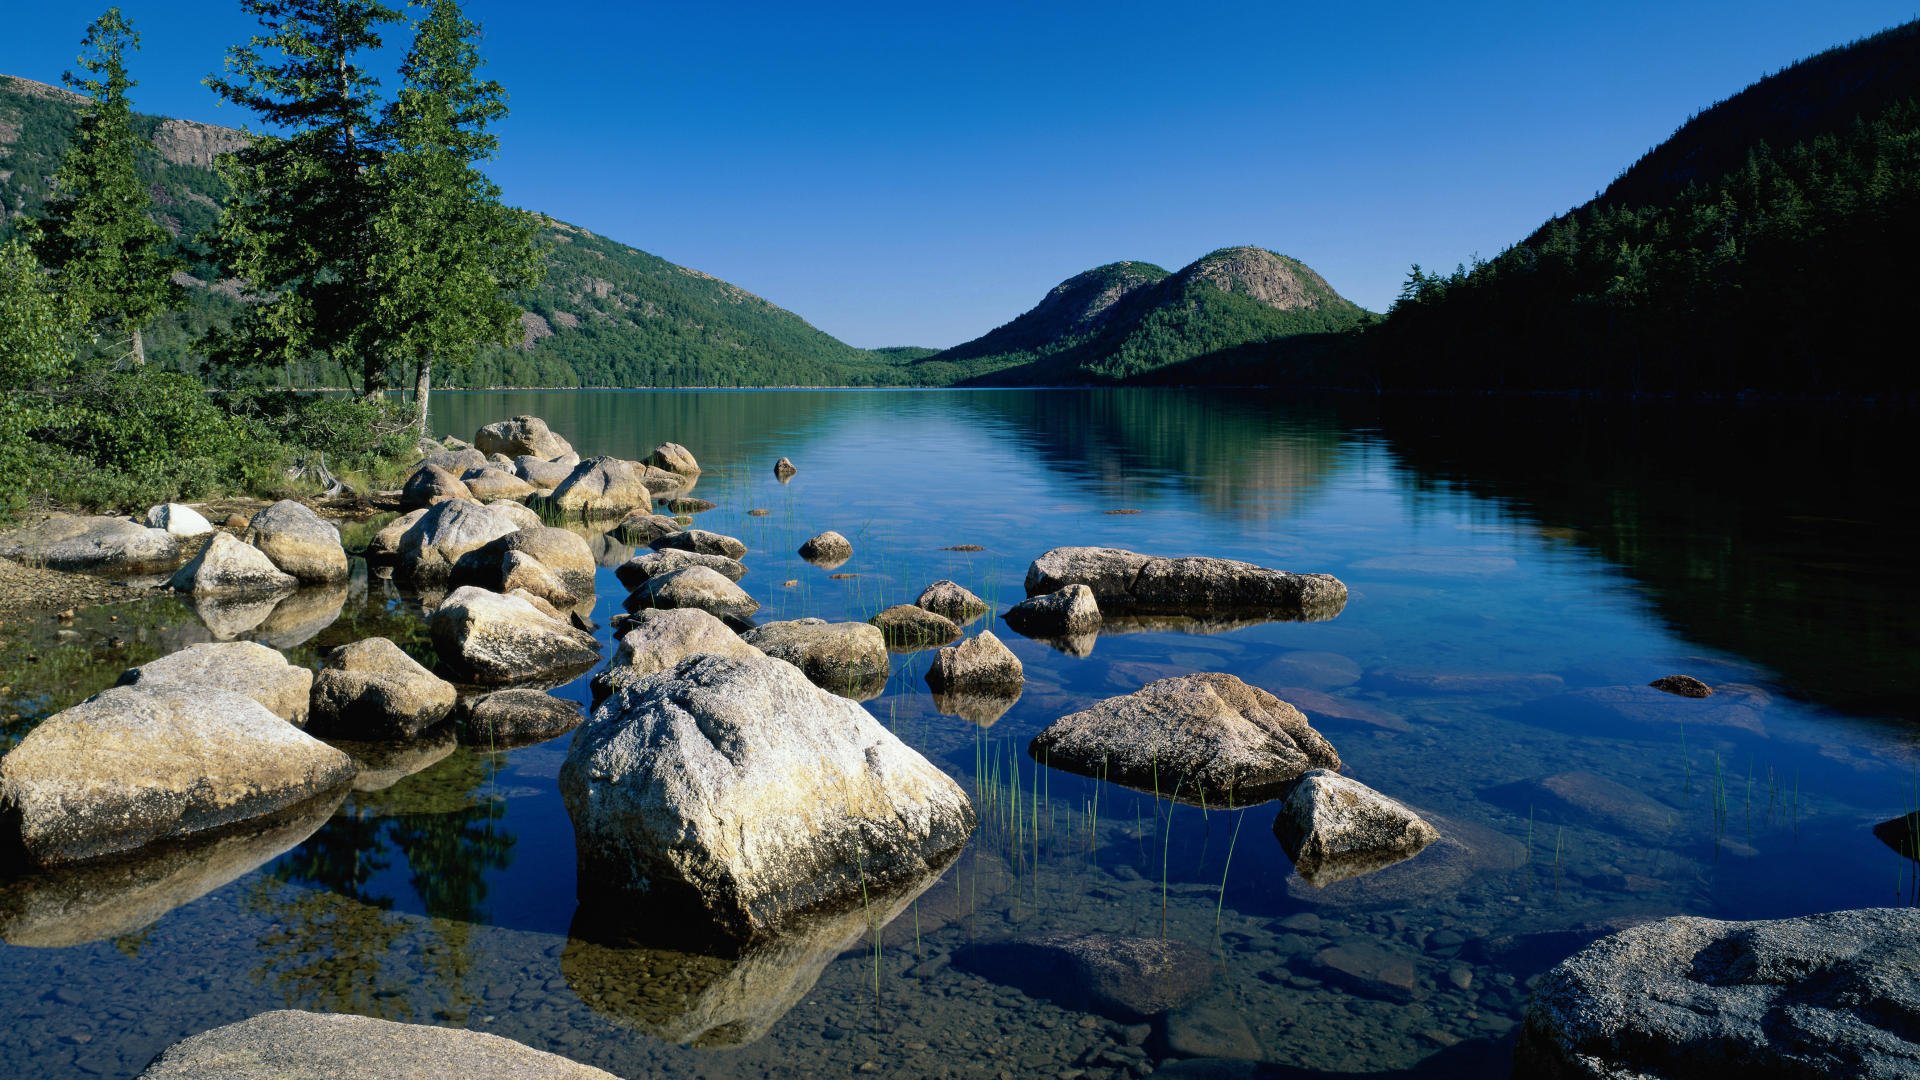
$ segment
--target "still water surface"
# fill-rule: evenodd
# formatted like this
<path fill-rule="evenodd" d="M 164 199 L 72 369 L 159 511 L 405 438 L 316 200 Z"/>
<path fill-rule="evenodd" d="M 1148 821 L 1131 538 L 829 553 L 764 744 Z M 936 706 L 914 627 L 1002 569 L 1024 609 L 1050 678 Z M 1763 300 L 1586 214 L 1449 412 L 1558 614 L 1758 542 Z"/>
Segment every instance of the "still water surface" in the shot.
<path fill-rule="evenodd" d="M 792 947 L 729 961 L 625 944 L 577 926 L 572 831 L 555 782 L 570 737 L 498 754 L 435 739 L 387 761 L 331 814 L 236 842 L 218 856 L 59 886 L 20 881 L 0 889 L 0 1075 L 132 1075 L 178 1038 L 273 1007 L 342 1011 L 491 1031 L 628 1076 L 1135 1075 L 1176 1056 L 1252 1056 L 1313 1075 L 1502 1076 L 1529 978 L 1612 926 L 1674 912 L 1747 919 L 1915 901 L 1915 866 L 1872 837 L 1870 825 L 1920 806 L 1915 573 L 1900 522 L 1915 520 L 1899 417 L 1766 410 L 1594 409 L 1560 404 L 1319 406 L 1234 392 L 474 392 L 436 398 L 435 426 L 463 438 L 493 419 L 534 412 L 586 453 L 639 457 L 665 439 L 688 445 L 706 469 L 693 494 L 717 504 L 697 524 L 743 539 L 760 619 L 860 619 L 950 577 L 1005 610 L 1035 555 L 1063 543 L 1221 556 L 1342 577 L 1352 598 L 1332 622 L 1247 625 L 1217 633 L 1110 632 L 1079 656 L 992 626 L 1026 664 L 1025 693 L 1003 713 L 942 714 L 922 682 L 930 654 L 901 655 L 872 712 L 974 794 L 983 824 L 961 861 L 898 915 L 863 912 Z M 1275 809 L 1177 805 L 1034 765 L 1025 744 L 1054 718 L 1167 675 L 1227 671 L 1301 706 L 1360 780 L 1425 812 L 1450 839 L 1396 869 L 1318 890 L 1296 877 L 1272 830 Z M 312 663 L 328 648 L 376 633 L 431 651 L 411 600 L 359 575 L 350 589 L 255 613 L 209 612 L 211 625 L 168 596 L 86 613 L 64 636 L 50 621 L 6 648 L 6 744 L 135 663 L 214 635 L 258 637 Z M 1214 971 L 1180 1020 L 1139 1027 L 1089 1010 L 1079 987 L 1035 974 L 1017 944 L 1060 930 L 1166 936 L 1210 956 Z M 857 554 L 831 576 L 793 553 L 824 528 L 849 536 Z M 603 627 L 621 610 L 620 547 L 604 542 L 596 617 Z M 1643 689 L 1677 671 L 1720 688 L 1697 703 Z M 770 470 L 781 455 L 800 469 L 785 485 Z M 585 678 L 555 692 L 585 702 Z"/>

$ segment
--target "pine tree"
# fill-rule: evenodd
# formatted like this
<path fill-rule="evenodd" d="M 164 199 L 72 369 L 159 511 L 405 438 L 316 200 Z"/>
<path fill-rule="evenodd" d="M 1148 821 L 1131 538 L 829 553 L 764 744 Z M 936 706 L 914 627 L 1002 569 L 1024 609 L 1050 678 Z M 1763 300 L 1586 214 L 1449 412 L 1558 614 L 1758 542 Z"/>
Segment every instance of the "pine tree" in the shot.
<path fill-rule="evenodd" d="M 499 141 L 487 129 L 507 114 L 503 91 L 497 82 L 479 79 L 478 27 L 463 16 L 456 0 L 421 0 L 426 12 L 400 70 L 404 85 L 382 116 L 384 154 L 379 171 L 382 207 L 373 224 L 377 241 L 371 265 L 381 339 L 395 365 L 411 365 L 415 375 L 418 427 L 426 433 L 433 367 L 466 367 L 483 343 L 511 344 L 519 339 L 521 309 L 509 299 L 509 292 L 536 284 L 545 270 L 532 216 L 501 205 L 499 189 L 476 165 L 495 156 Z"/>
<path fill-rule="evenodd" d="M 222 98 L 251 110 L 273 133 L 252 133 L 248 145 L 223 161 L 223 172 L 233 189 L 219 226 L 217 246 L 229 272 L 245 281 L 255 298 L 235 324 L 208 342 L 211 355 L 227 361 L 291 364 L 318 356 L 350 371 L 358 364 L 362 391 L 371 398 L 385 387 L 386 344 L 379 340 L 371 268 L 375 244 L 374 221 L 383 207 L 377 178 L 381 149 L 375 124 L 377 83 L 355 58 L 381 46 L 380 27 L 402 20 L 399 13 L 373 0 L 242 0 L 243 8 L 257 18 L 264 32 L 229 50 L 226 76 L 206 80 Z"/>
<path fill-rule="evenodd" d="M 53 274 L 61 292 L 86 315 L 97 332 L 128 338 L 133 362 L 145 363 L 143 327 L 159 314 L 179 304 L 179 291 L 170 276 L 184 265 L 171 254 L 172 237 L 149 216 L 150 197 L 138 174 L 137 155 L 147 145 L 134 129 L 128 91 L 136 84 L 127 74 L 124 54 L 138 48 L 139 36 L 118 8 L 110 8 L 88 27 L 78 62 L 88 75 L 64 74 L 66 84 L 91 98 L 82 110 L 78 130 L 63 158 L 41 220 L 31 226 L 36 256 Z"/>

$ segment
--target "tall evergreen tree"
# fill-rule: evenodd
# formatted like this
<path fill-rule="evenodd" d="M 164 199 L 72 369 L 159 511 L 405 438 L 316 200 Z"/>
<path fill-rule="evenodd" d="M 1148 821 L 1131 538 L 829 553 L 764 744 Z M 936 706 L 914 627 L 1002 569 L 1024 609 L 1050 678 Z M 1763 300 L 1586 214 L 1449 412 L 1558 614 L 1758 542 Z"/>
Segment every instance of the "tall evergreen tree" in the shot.
<path fill-rule="evenodd" d="M 137 156 L 146 143 L 134 129 L 128 91 L 136 84 L 127 74 L 124 54 L 138 48 L 139 36 L 118 8 L 110 8 L 88 27 L 78 62 L 87 75 L 64 74 L 64 82 L 90 99 L 83 108 L 78 129 L 63 158 L 41 220 L 32 227 L 35 252 L 71 303 L 86 313 L 97 332 L 129 339 L 132 361 L 144 364 L 143 326 L 180 301 L 170 275 L 184 265 L 171 254 L 172 238 L 149 215 L 151 199 L 137 172 Z"/>
<path fill-rule="evenodd" d="M 383 206 L 378 183 L 380 149 L 375 122 L 377 82 L 355 58 L 381 46 L 380 28 L 401 20 L 400 13 L 374 0 L 242 0 L 242 7 L 257 18 L 264 32 L 229 50 L 225 74 L 206 81 L 220 96 L 253 112 L 269 130 L 252 133 L 248 145 L 223 161 L 232 190 L 218 232 L 218 247 L 230 273 L 244 280 L 256 298 L 232 326 L 208 343 L 216 359 L 289 364 L 316 354 L 350 371 L 358 364 L 362 391 L 371 397 L 384 389 L 386 345 L 378 339 L 371 266 L 375 244 L 374 221 Z"/>
<path fill-rule="evenodd" d="M 370 282 L 375 290 L 380 337 L 395 365 L 413 367 L 419 428 L 426 433 L 433 367 L 465 367 L 483 343 L 511 344 L 520 337 L 520 310 L 508 293 L 537 283 L 545 270 L 531 215 L 501 205 L 499 189 L 476 165 L 495 156 L 499 140 L 487 129 L 507 114 L 503 90 L 497 82 L 479 79 L 478 26 L 464 17 L 456 0 L 417 0 L 427 10 L 400 70 L 404 85 L 382 115 L 384 154 L 379 171 L 383 205 L 375 220 Z"/>

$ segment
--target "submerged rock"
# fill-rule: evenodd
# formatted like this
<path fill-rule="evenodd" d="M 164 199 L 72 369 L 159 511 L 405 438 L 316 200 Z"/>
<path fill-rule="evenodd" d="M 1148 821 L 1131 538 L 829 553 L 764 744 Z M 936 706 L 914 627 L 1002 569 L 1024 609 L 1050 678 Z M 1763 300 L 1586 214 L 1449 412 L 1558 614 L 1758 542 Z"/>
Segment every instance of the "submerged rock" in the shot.
<path fill-rule="evenodd" d="M 745 658 L 757 658 L 761 653 L 714 615 L 696 608 L 644 609 L 630 616 L 614 656 L 607 669 L 595 676 L 591 685 L 595 703 L 653 674 L 668 670 L 690 656 L 708 654 Z"/>
<path fill-rule="evenodd" d="M 506 748 L 544 741 L 572 730 L 582 722 L 583 714 L 580 704 L 533 689 L 505 689 L 463 701 L 458 710 L 459 735 L 462 742 L 484 748 Z"/>
<path fill-rule="evenodd" d="M 1331 575 L 1290 573 L 1232 560 L 1204 557 L 1171 558 L 1145 555 L 1114 548 L 1066 547 L 1051 549 L 1032 564 L 1025 579 L 1028 596 L 1054 592 L 1070 584 L 1083 584 L 1091 588 L 1102 611 L 1114 612 L 1206 613 L 1237 610 L 1262 612 L 1283 618 L 1326 619 L 1338 614 L 1347 600 L 1347 587 Z"/>
<path fill-rule="evenodd" d="M 799 547 L 798 554 L 810 563 L 830 569 L 843 565 L 853 557 L 852 544 L 839 532 L 828 530 L 810 538 Z"/>
<path fill-rule="evenodd" d="M 475 495 L 456 473 L 429 462 L 421 465 L 410 475 L 402 486 L 401 505 L 403 509 L 424 509 L 452 499 L 473 500 Z"/>
<path fill-rule="evenodd" d="M 1617 1080 L 1632 1078 L 1728 1075 L 1779 1077 L 1845 1076 L 1891 1080 L 1920 1074 L 1920 909 L 1865 909 L 1758 922 L 1732 922 L 1685 916 L 1664 918 L 1604 937 L 1543 975 L 1529 1003 L 1515 1055 L 1516 1075 Z"/>
<path fill-rule="evenodd" d="M 1372 872 L 1415 856 L 1440 837 L 1438 831 L 1409 808 L 1358 782 L 1322 768 L 1305 773 L 1284 800 L 1273 826 L 1301 878 L 1319 887 Z"/>
<path fill-rule="evenodd" d="M 989 605 L 975 594 L 951 580 L 944 579 L 931 583 L 914 601 L 915 605 L 943 616 L 961 626 L 990 611 Z"/>
<path fill-rule="evenodd" d="M 743 620 L 750 618 L 759 608 L 758 602 L 722 574 L 706 566 L 692 565 L 650 576 L 629 596 L 628 605 L 630 612 L 645 608 L 696 608 L 726 619 Z"/>
<path fill-rule="evenodd" d="M 1479 876 L 1512 873 L 1528 865 L 1528 848 L 1514 838 L 1473 823 L 1429 813 L 1423 815 L 1440 835 L 1415 858 L 1404 860 L 1359 876 L 1315 884 L 1296 874 L 1285 878 L 1285 891 L 1292 900 L 1333 909 L 1403 908 L 1419 905 L 1432 905 L 1456 896 L 1471 885 L 1476 890 L 1498 886 L 1473 884 Z"/>
<path fill-rule="evenodd" d="M 671 442 L 663 442 L 654 448 L 645 460 L 648 466 L 684 476 L 695 476 L 701 472 L 701 468 L 694 456 L 685 446 Z"/>
<path fill-rule="evenodd" d="M 170 588 L 199 596 L 290 592 L 298 586 L 298 580 L 275 566 L 265 553 L 227 533 L 215 533 L 205 549 L 175 574 L 170 582 Z"/>
<path fill-rule="evenodd" d="M 738 560 L 747 552 L 747 546 L 736 538 L 696 528 L 688 528 L 656 538 L 648 544 L 657 551 L 678 550 Z"/>
<path fill-rule="evenodd" d="M 883 610 L 867 621 L 879 628 L 889 649 L 896 651 L 916 651 L 946 644 L 959 638 L 962 632 L 957 625 L 947 618 L 913 605 L 896 605 Z"/>
<path fill-rule="evenodd" d="M 278 568 L 305 583 L 329 583 L 346 580 L 350 564 L 337 528 L 299 501 L 281 500 L 255 514 L 250 521 L 245 539 L 264 553 Z"/>
<path fill-rule="evenodd" d="M 539 610 L 533 603 L 518 595 L 502 596 L 474 586 L 462 586 L 447 597 L 430 619 L 430 633 L 442 665 L 461 680 L 484 684 L 501 684 L 540 677 L 551 673 L 589 666 L 599 660 L 599 647 L 593 636 Z"/>
<path fill-rule="evenodd" d="M 401 1023 L 355 1015 L 284 1010 L 262 1013 L 247 1020 L 206 1031 L 168 1047 L 141 1075 L 139 1080 L 257 1080 L 268 1077 L 290 1080 L 391 1080 L 402 1077 L 485 1077 L 489 1080 L 614 1080 L 612 1074 L 494 1035 L 461 1029 Z"/>
<path fill-rule="evenodd" d="M 954 957 L 955 966 L 1018 988 L 1032 996 L 1049 998 L 1073 1010 L 1096 1012 L 1121 1021 L 1145 1019 L 1173 1009 L 1206 991 L 1216 975 L 1217 965 L 1206 950 L 1180 941 L 1097 932 L 1059 932 L 1031 938 L 987 942 L 967 947 Z"/>
<path fill-rule="evenodd" d="M 1648 685 L 1655 689 L 1678 696 L 1689 698 L 1704 698 L 1712 696 L 1713 692 L 1712 688 L 1697 678 L 1682 674 L 1672 674 L 1652 681 Z"/>
<path fill-rule="evenodd" d="M 306 725 L 314 672 L 292 664 L 277 650 L 251 642 L 198 643 L 125 672 L 119 677 L 117 685 L 146 688 L 163 687 L 205 687 L 244 694 L 296 726 Z"/>
<path fill-rule="evenodd" d="M 608 456 L 599 456 L 581 461 L 563 482 L 557 485 L 548 499 L 550 505 L 571 515 L 587 518 L 620 517 L 636 509 L 650 510 L 654 496 L 646 481 L 646 469 L 640 463 Z"/>
<path fill-rule="evenodd" d="M 1205 799 L 1213 805 L 1247 805 L 1273 798 L 1310 769 L 1340 769 L 1339 755 L 1296 708 L 1266 692 L 1225 673 L 1204 673 L 1157 680 L 1133 694 L 1112 698 L 1054 721 L 1033 740 L 1029 754 L 1048 765 L 1187 800 Z"/>
<path fill-rule="evenodd" d="M 573 453 L 573 447 L 565 438 L 553 432 L 541 417 L 522 415 L 489 424 L 476 431 L 473 446 L 484 455 L 499 454 L 509 458 L 528 456 L 548 460 Z"/>
<path fill-rule="evenodd" d="M 453 685 L 436 676 L 389 639 L 373 637 L 333 649 L 313 683 L 311 728 L 317 733 L 358 740 L 410 739 L 441 723 L 456 705 L 458 694 Z"/>
<path fill-rule="evenodd" d="M 891 664 L 883 634 L 871 624 L 850 622 L 829 623 L 816 617 L 761 625 L 741 635 L 743 641 L 768 655 L 795 665 L 815 686 L 858 701 L 874 696 L 886 684 Z"/>
<path fill-rule="evenodd" d="M 815 688 L 794 666 L 774 659 L 698 656 L 633 685 L 601 707 L 575 737 L 559 782 L 575 827 L 582 901 L 628 904 L 641 900 L 697 910 L 726 938 L 742 942 L 773 937 L 812 914 L 852 910 L 868 894 L 900 888 L 933 873 L 965 844 L 975 825 L 974 809 L 959 785 L 892 734 L 856 703 Z"/>
<path fill-rule="evenodd" d="M 144 523 L 147 528 L 162 530 L 177 537 L 197 537 L 214 531 L 214 526 L 202 515 L 188 506 L 178 503 L 166 503 L 149 508 L 145 516 Z"/>
<path fill-rule="evenodd" d="M 106 574 L 144 574 L 165 572 L 179 565 L 182 552 L 177 538 L 161 528 L 148 528 L 124 518 L 54 514 L 34 525 L 0 534 L 0 557 L 57 570 Z"/>
<path fill-rule="evenodd" d="M 0 760 L 0 805 L 6 822 L 0 844 L 37 867 L 63 865 L 137 849 L 149 843 L 205 833 L 274 812 L 346 786 L 354 772 L 349 759 L 241 694 L 196 685 L 176 687 L 114 687 L 46 719 Z"/>
<path fill-rule="evenodd" d="M 957 645 L 943 648 L 937 653 L 925 677 L 930 688 L 936 691 L 1012 694 L 1016 697 L 1024 682 L 1024 671 L 1018 658 L 990 631 L 983 630 L 980 634 Z"/>
<path fill-rule="evenodd" d="M 742 563 L 724 556 L 703 554 L 673 549 L 659 551 L 650 551 L 627 560 L 614 570 L 616 577 L 630 590 L 637 589 L 651 578 L 676 570 L 692 566 L 704 566 L 737 583 L 745 576 L 746 568 Z"/>
<path fill-rule="evenodd" d="M 1025 636 L 1044 638 L 1076 637 L 1096 633 L 1102 625 L 1103 617 L 1092 589 L 1080 584 L 1070 584 L 1056 591 L 1029 598 L 1010 609 L 1005 616 L 1008 625 Z"/>

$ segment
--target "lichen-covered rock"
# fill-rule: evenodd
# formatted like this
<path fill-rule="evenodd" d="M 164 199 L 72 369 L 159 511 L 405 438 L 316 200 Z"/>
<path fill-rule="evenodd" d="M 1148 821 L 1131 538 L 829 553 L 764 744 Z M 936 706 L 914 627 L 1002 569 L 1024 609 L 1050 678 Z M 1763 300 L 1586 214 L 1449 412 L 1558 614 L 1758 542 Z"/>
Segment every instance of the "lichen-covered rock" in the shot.
<path fill-rule="evenodd" d="M 329 583 L 346 580 L 350 564 L 337 528 L 299 501 L 281 500 L 258 512 L 251 519 L 244 539 L 262 551 L 278 568 L 305 583 Z"/>
<path fill-rule="evenodd" d="M 647 484 L 645 467 L 639 463 L 609 456 L 598 456 L 584 460 L 556 487 L 548 498 L 550 505 L 571 515 L 586 518 L 621 517 L 635 510 L 651 510 L 654 494 Z"/>
<path fill-rule="evenodd" d="M 305 726 L 314 672 L 290 663 L 279 651 L 253 642 L 199 643 L 123 672 L 116 685 L 143 687 L 207 687 L 244 694 L 295 726 Z"/>
<path fill-rule="evenodd" d="M 759 603 L 723 574 L 706 566 L 694 565 L 672 570 L 649 577 L 629 596 L 627 605 L 630 612 L 645 608 L 699 608 L 724 619 L 743 620 L 750 618 L 759 608 Z"/>
<path fill-rule="evenodd" d="M 1024 671 L 1019 659 L 990 631 L 983 632 L 958 644 L 940 649 L 924 677 L 934 691 L 1017 694 L 1024 684 Z"/>
<path fill-rule="evenodd" d="M 747 548 L 744 543 L 733 537 L 695 528 L 688 528 L 656 538 L 648 544 L 656 551 L 679 550 L 700 554 L 721 556 L 737 561 L 745 555 Z"/>
<path fill-rule="evenodd" d="M 113 687 L 43 721 L 0 760 L 0 844 L 37 866 L 55 866 L 134 850 L 152 842 L 204 833 L 283 809 L 345 786 L 354 775 L 350 760 L 240 693 L 198 686 Z"/>
<path fill-rule="evenodd" d="M 498 691 L 463 701 L 458 711 L 459 740 L 471 745 L 499 749 L 545 741 L 572 730 L 582 722 L 583 714 L 580 704 L 535 689 L 517 688 Z"/>
<path fill-rule="evenodd" d="M 1025 583 L 1028 596 L 1055 592 L 1072 583 L 1090 587 L 1101 609 L 1108 612 L 1202 613 L 1228 611 L 1258 611 L 1280 617 L 1313 620 L 1331 618 L 1346 605 L 1347 587 L 1331 575 L 1290 573 L 1232 560 L 1203 557 L 1161 558 L 1113 548 L 1062 547 L 1046 552 L 1030 566 Z"/>
<path fill-rule="evenodd" d="M 915 601 L 915 605 L 943 616 L 960 625 L 965 625 L 990 610 L 989 604 L 953 580 L 943 579 L 928 585 Z"/>
<path fill-rule="evenodd" d="M 866 700 L 885 686 L 891 664 L 883 634 L 871 624 L 851 622 L 829 623 L 816 617 L 764 624 L 740 635 L 744 641 L 768 655 L 795 665 L 818 687 L 855 700 Z"/>
<path fill-rule="evenodd" d="M 1102 625 L 1103 617 L 1092 589 L 1082 584 L 1069 584 L 1058 590 L 1029 598 L 1010 609 L 1005 617 L 1009 626 L 1028 637 L 1067 638 L 1096 633 Z"/>
<path fill-rule="evenodd" d="M 687 657 L 706 654 L 752 658 L 761 653 L 715 616 L 697 608 L 671 609 L 643 609 L 628 617 L 617 650 L 608 667 L 592 679 L 594 704 L 652 674 L 672 668 Z"/>
<path fill-rule="evenodd" d="M 962 632 L 953 621 L 914 605 L 896 605 L 881 611 L 867 621 L 879 628 L 889 649 L 896 651 L 916 651 L 946 644 L 958 639 Z"/>
<path fill-rule="evenodd" d="M 548 460 L 529 455 L 522 455 L 513 459 L 514 473 L 537 491 L 550 492 L 569 477 L 578 463 L 577 457 Z"/>
<path fill-rule="evenodd" d="M 203 551 L 175 574 L 169 584 L 174 590 L 201 596 L 246 594 L 257 595 L 290 591 L 298 586 L 298 580 L 275 566 L 265 553 L 227 533 L 217 532 Z"/>
<path fill-rule="evenodd" d="M 427 508 L 422 507 L 398 516 L 381 527 L 369 540 L 363 555 L 370 566 L 391 566 L 397 560 L 401 537 L 427 513 Z"/>
<path fill-rule="evenodd" d="M 525 504 L 516 500 L 499 499 L 487 504 L 487 508 L 503 515 L 520 528 L 527 529 L 543 527 L 545 523 L 540 514 Z"/>
<path fill-rule="evenodd" d="M 27 564 L 59 570 L 105 574 L 140 574 L 166 572 L 179 565 L 182 552 L 177 538 L 162 529 L 149 528 L 120 517 L 82 516 L 55 514 L 26 528 L 0 533 L 0 556 Z"/>
<path fill-rule="evenodd" d="M 1311 768 L 1340 769 L 1339 755 L 1295 707 L 1226 673 L 1201 673 L 1158 680 L 1131 694 L 1105 700 L 1088 709 L 1058 718 L 1032 741 L 1030 754 L 1051 766 L 1191 801 L 1204 797 L 1211 805 L 1246 805 L 1272 799 Z"/>
<path fill-rule="evenodd" d="M 1437 830 L 1409 808 L 1354 780 L 1324 769 L 1306 771 L 1284 800 L 1273 827 L 1301 877 L 1314 886 L 1323 886 L 1378 870 L 1418 854 L 1440 836 Z"/>
<path fill-rule="evenodd" d="M 1736 1075 L 1763 1077 L 1842 1076 L 1886 1080 L 1920 1074 L 1920 909 L 1849 910 L 1779 920 L 1735 922 L 1685 916 L 1664 918 L 1604 937 L 1547 972 L 1535 986 L 1516 1050 L 1516 1074 L 1553 1080 L 1639 1080 L 1643 1078 Z"/>
<path fill-rule="evenodd" d="M 145 516 L 144 524 L 148 528 L 159 529 L 177 537 L 195 537 L 214 531 L 214 526 L 202 515 L 188 506 L 177 503 L 167 503 L 151 507 Z"/>
<path fill-rule="evenodd" d="M 426 508 L 451 499 L 473 500 L 474 494 L 454 472 L 429 462 L 419 466 L 402 485 L 401 506 L 406 509 Z"/>
<path fill-rule="evenodd" d="M 524 415 L 486 425 L 475 433 L 474 448 L 485 454 L 500 454 L 510 458 L 529 456 L 549 460 L 574 452 L 573 448 L 567 440 L 551 430 L 544 420 L 535 416 Z"/>
<path fill-rule="evenodd" d="M 402 583 L 416 586 L 444 584 L 448 581 L 455 565 L 461 557 L 523 527 L 522 523 L 502 504 L 483 506 L 469 500 L 451 500 L 431 506 L 423 516 L 401 534 L 395 564 L 395 578 Z"/>
<path fill-rule="evenodd" d="M 805 540 L 798 550 L 798 554 L 808 562 L 830 569 L 843 565 L 853 557 L 852 544 L 839 532 L 828 530 Z"/>
<path fill-rule="evenodd" d="M 741 942 L 770 937 L 816 913 L 846 910 L 861 904 L 862 889 L 882 893 L 922 879 L 964 846 L 976 823 L 973 808 L 959 785 L 883 727 L 858 704 L 814 687 L 793 665 L 772 659 L 696 656 L 634 685 L 605 703 L 575 737 L 559 781 L 574 826 L 582 902 L 679 904 L 703 913 L 720 933 Z"/>
<path fill-rule="evenodd" d="M 329 654 L 313 683 L 310 728 L 317 733 L 347 739 L 370 740 L 411 739 L 446 719 L 459 698 L 455 687 L 431 672 L 389 639 L 374 637 L 336 648 Z"/>
<path fill-rule="evenodd" d="M 449 577 L 450 585 L 475 584 L 504 594 L 522 586 L 558 606 L 569 606 L 594 595 L 597 565 L 591 548 L 584 537 L 565 529 L 538 526 L 507 533 L 459 557 Z M 548 574 L 547 578 L 525 565 L 529 561 Z"/>
<path fill-rule="evenodd" d="M 652 450 L 646 460 L 647 465 L 684 476 L 693 476 L 701 473 L 701 468 L 693 454 L 685 447 L 673 442 L 663 442 Z"/>
<path fill-rule="evenodd" d="M 483 501 L 498 499 L 521 499 L 536 493 L 537 488 L 514 473 L 498 467 L 491 466 L 469 470 L 460 477 L 472 498 Z"/>
<path fill-rule="evenodd" d="M 1683 674 L 1673 674 L 1654 680 L 1648 684 L 1655 689 L 1678 696 L 1697 699 L 1711 697 L 1714 690 L 1699 679 Z"/>
<path fill-rule="evenodd" d="M 447 597 L 431 616 L 430 633 L 442 665 L 461 680 L 481 684 L 509 683 L 591 665 L 599 659 L 599 647 L 593 636 L 542 612 L 523 597 L 497 594 L 474 586 L 462 586 Z"/>
<path fill-rule="evenodd" d="M 746 574 L 746 567 L 736 560 L 720 555 L 709 555 L 674 549 L 650 551 L 627 560 L 615 570 L 616 577 L 630 590 L 637 589 L 649 579 L 671 571 L 691 566 L 703 566 L 716 571 L 729 580 L 738 583 Z"/>
<path fill-rule="evenodd" d="M 140 1076 L 140 1080 L 391 1080 L 398 1078 L 483 1077 L 489 1080 L 614 1080 L 612 1074 L 494 1035 L 462 1029 L 401 1023 L 355 1015 L 282 1010 L 262 1013 L 244 1021 L 206 1031 L 168 1047 Z"/>
<path fill-rule="evenodd" d="M 655 513 L 650 509 L 633 511 L 609 532 L 625 544 L 646 545 L 659 538 L 681 530 L 682 525 L 670 516 Z"/>

